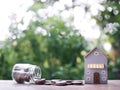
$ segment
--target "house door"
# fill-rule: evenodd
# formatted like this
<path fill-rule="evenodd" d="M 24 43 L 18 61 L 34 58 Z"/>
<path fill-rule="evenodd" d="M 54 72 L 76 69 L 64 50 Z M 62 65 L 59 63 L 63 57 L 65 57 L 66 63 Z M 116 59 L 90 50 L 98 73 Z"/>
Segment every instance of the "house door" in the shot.
<path fill-rule="evenodd" d="M 94 84 L 100 84 L 100 77 L 98 72 L 95 72 L 94 75 Z"/>

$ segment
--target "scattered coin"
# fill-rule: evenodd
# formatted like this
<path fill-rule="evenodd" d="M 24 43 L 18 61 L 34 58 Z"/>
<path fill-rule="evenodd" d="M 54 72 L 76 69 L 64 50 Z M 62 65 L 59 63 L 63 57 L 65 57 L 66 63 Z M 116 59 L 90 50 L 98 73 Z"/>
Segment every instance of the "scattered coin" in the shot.
<path fill-rule="evenodd" d="M 67 85 L 67 82 L 63 80 L 59 81 L 58 81 L 54 84 L 57 86 L 63 86 Z"/>
<path fill-rule="evenodd" d="M 83 85 L 83 82 L 80 80 L 64 80 L 58 79 L 46 80 L 43 78 L 44 79 L 37 78 L 35 79 L 34 80 L 36 85 L 53 85 L 60 86 L 73 85 Z M 30 76 L 26 75 L 20 75 L 18 74 L 16 78 L 16 81 L 19 83 L 24 83 L 24 81 L 25 81 L 29 82 Z"/>
<path fill-rule="evenodd" d="M 51 82 L 53 85 L 57 83 L 55 82 L 61 81 L 61 79 L 52 79 Z"/>
<path fill-rule="evenodd" d="M 73 80 L 72 83 L 74 85 L 83 85 L 83 82 L 80 80 Z"/>
<path fill-rule="evenodd" d="M 43 79 L 36 79 L 35 82 L 35 84 L 40 85 L 46 84 L 45 83 L 45 81 L 47 80 Z"/>
<path fill-rule="evenodd" d="M 68 85 L 72 85 L 72 80 L 66 80 L 66 84 Z"/>
<path fill-rule="evenodd" d="M 45 85 L 52 85 L 52 84 L 51 80 L 46 80 L 45 83 Z"/>

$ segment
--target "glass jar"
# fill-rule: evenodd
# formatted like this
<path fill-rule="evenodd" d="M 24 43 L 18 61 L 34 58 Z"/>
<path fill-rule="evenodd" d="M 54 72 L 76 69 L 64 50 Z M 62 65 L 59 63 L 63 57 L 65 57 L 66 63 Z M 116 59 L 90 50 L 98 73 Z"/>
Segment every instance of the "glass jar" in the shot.
<path fill-rule="evenodd" d="M 39 66 L 28 64 L 16 64 L 13 66 L 12 73 L 12 79 L 16 81 L 18 83 L 23 83 L 27 82 L 31 83 L 35 83 L 35 79 L 40 79 L 41 77 L 41 70 Z"/>

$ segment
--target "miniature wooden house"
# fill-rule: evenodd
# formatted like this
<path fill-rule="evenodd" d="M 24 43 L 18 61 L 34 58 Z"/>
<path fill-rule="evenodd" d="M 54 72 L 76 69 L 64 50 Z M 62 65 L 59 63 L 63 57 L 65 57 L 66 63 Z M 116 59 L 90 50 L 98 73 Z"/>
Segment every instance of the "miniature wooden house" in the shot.
<path fill-rule="evenodd" d="M 106 84 L 107 82 L 108 76 L 107 72 L 108 74 L 107 69 L 107 57 L 101 52 L 102 51 L 97 48 L 94 48 L 93 50 L 88 53 L 85 57 L 85 64 L 84 62 L 85 66 L 84 64 L 85 68 L 84 66 L 85 70 L 84 73 L 85 83 L 88 84 Z"/>

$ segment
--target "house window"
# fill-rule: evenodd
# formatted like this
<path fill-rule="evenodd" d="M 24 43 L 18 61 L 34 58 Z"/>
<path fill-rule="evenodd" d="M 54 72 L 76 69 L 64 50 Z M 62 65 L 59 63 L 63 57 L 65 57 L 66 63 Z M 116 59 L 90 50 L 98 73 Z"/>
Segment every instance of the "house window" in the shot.
<path fill-rule="evenodd" d="M 105 72 L 107 71 L 103 70 L 102 69 L 101 74 L 105 75 L 107 73 Z"/>
<path fill-rule="evenodd" d="M 89 71 L 87 71 L 87 75 L 90 75 L 92 73 Z"/>
<path fill-rule="evenodd" d="M 99 54 L 99 52 L 95 51 L 94 54 L 96 56 L 100 55 Z"/>
<path fill-rule="evenodd" d="M 102 81 L 106 81 L 108 79 L 106 77 L 102 77 Z"/>
<path fill-rule="evenodd" d="M 90 77 L 86 77 L 86 80 L 89 81 L 92 79 Z"/>
<path fill-rule="evenodd" d="M 94 69 L 104 69 L 104 64 L 89 64 L 88 63 L 87 68 L 91 69 L 89 68 Z"/>

